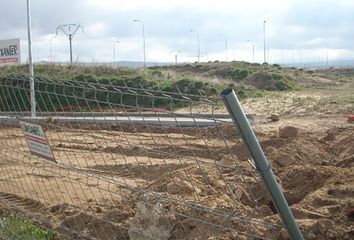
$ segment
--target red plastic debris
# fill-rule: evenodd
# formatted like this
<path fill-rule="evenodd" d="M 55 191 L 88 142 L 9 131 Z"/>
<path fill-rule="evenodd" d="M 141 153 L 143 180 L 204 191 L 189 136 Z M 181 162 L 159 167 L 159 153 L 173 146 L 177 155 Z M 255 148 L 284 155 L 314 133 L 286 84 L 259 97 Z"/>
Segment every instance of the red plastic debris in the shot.
<path fill-rule="evenodd" d="M 354 121 L 354 115 L 348 115 L 347 120 L 348 118 L 348 122 L 350 122 Z"/>

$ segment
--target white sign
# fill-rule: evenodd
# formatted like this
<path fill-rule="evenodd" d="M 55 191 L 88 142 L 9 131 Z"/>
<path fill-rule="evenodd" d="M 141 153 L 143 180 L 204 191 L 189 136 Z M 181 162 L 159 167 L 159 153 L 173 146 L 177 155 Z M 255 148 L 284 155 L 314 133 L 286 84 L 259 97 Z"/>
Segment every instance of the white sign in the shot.
<path fill-rule="evenodd" d="M 24 134 L 31 152 L 33 154 L 40 157 L 56 162 L 48 141 L 43 130 L 41 126 L 26 122 L 22 121 L 19 121 L 22 130 Z"/>
<path fill-rule="evenodd" d="M 19 64 L 21 63 L 20 48 L 20 39 L 8 39 L 6 40 L 0 40 L 0 64 Z"/>

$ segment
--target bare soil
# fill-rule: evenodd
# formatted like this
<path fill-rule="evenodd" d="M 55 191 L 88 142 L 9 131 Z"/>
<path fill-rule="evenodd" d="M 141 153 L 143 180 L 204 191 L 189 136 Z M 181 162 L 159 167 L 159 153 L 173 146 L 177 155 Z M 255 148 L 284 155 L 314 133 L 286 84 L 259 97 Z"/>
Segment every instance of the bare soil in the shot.
<path fill-rule="evenodd" d="M 2 212 L 6 213 L 13 208 L 13 204 L 31 216 L 41 215 L 44 224 L 60 233 L 60 239 L 67 235 L 73 237 L 73 232 L 82 237 L 94 237 L 102 239 L 123 239 L 128 238 L 129 225 L 136 213 L 136 203 L 140 201 L 143 195 L 137 189 L 159 193 L 171 199 L 163 204 L 165 208 L 187 214 L 191 209 L 181 204 L 173 204 L 172 200 L 183 203 L 194 202 L 210 209 L 232 210 L 237 208 L 245 216 L 252 214 L 252 209 L 257 208 L 262 214 L 254 218 L 280 225 L 275 209 L 261 184 L 245 173 L 243 181 L 239 179 L 237 169 L 250 167 L 248 153 L 233 126 L 229 124 L 218 127 L 203 128 L 201 132 L 191 129 L 148 127 L 139 127 L 107 130 L 93 129 L 69 129 L 63 126 L 47 129 L 46 133 L 61 168 L 30 155 L 20 129 L 14 128 L 1 128 L 2 155 L 0 202 L 12 204 L 7 207 L 2 205 Z M 305 236 L 310 239 L 349 239 L 353 237 L 353 217 L 350 212 L 354 205 L 354 126 L 343 118 L 310 116 L 292 117 L 272 122 L 267 119 L 257 119 L 255 125 L 255 131 L 279 181 L 286 197 Z M 171 239 L 203 239 L 207 236 L 217 238 L 212 231 L 205 226 L 198 229 L 195 222 L 188 218 L 179 218 Z M 279 130 L 285 126 L 292 126 L 297 130 L 294 136 L 279 137 Z M 221 231 L 219 237 L 226 239 L 242 236 Z M 285 234 L 281 230 L 276 232 L 276 237 L 287 239 Z M 245 183 L 252 189 L 247 189 L 246 184 L 236 187 L 234 181 Z M 229 155 L 224 141 L 230 146 L 230 152 L 237 160 Z M 221 220 L 214 216 L 213 222 L 222 224 Z M 257 205 L 252 201 L 251 192 L 258 201 Z M 221 171 L 214 164 L 214 160 L 221 164 Z M 256 231 L 267 231 L 266 228 L 255 227 Z M 199 167 L 194 160 L 200 161 Z M 237 224 L 231 220 L 230 225 Z M 206 217 L 206 213 L 198 212 Z M 238 226 L 241 230 L 246 226 Z M 207 148 L 203 141 L 207 141 Z"/>
<path fill-rule="evenodd" d="M 144 203 L 143 207 L 163 216 L 154 220 L 158 226 L 164 226 L 169 239 L 245 239 L 254 237 L 263 238 L 289 239 L 272 202 L 260 180 L 258 173 L 251 163 L 248 152 L 233 124 L 224 124 L 216 127 L 196 128 L 133 126 L 67 126 L 51 123 L 43 125 L 58 163 L 31 156 L 20 128 L 0 128 L 0 215 L 21 215 L 43 226 L 55 230 L 57 239 L 128 239 L 132 236 L 129 232 L 133 224 L 147 225 L 152 224 L 149 220 L 140 218 L 143 214 L 138 208 L 139 203 Z M 296 219 L 306 239 L 354 239 L 354 123 L 346 122 L 346 116 L 354 113 L 353 73 L 343 71 L 338 73 L 314 73 L 311 78 L 301 79 L 301 75 L 297 76 L 304 89 L 298 92 L 270 93 L 261 98 L 248 99 L 243 102 L 246 111 L 255 113 L 254 130 L 278 180 Z M 209 106 L 197 106 L 193 112 L 210 112 Z M 273 122 L 268 118 L 272 112 L 279 114 L 279 121 Z M 225 113 L 225 109 L 221 107 L 215 111 Z M 179 112 L 188 111 L 182 108 Z"/>

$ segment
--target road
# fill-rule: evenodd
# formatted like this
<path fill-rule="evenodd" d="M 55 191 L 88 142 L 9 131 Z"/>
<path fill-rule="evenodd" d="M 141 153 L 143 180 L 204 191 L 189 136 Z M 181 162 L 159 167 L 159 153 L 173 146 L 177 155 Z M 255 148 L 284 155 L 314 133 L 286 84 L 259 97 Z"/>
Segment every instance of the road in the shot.
<path fill-rule="evenodd" d="M 111 125 L 122 125 L 126 124 L 131 125 L 136 125 L 169 126 L 192 127 L 202 127 L 213 126 L 218 124 L 232 122 L 231 118 L 211 118 L 210 116 L 194 115 L 186 115 L 180 114 L 175 116 L 167 115 L 145 115 L 139 116 L 132 114 L 128 113 L 129 115 L 125 114 L 125 116 L 121 115 L 117 116 L 103 116 L 100 114 L 93 114 L 85 116 L 72 116 L 71 114 L 58 116 L 42 116 L 34 118 L 28 116 L 18 115 L 12 114 L 12 116 L 0 116 L 0 123 L 3 123 L 7 125 L 17 125 L 17 119 L 32 122 L 54 123 L 63 124 L 89 124 L 100 125 L 104 124 Z"/>

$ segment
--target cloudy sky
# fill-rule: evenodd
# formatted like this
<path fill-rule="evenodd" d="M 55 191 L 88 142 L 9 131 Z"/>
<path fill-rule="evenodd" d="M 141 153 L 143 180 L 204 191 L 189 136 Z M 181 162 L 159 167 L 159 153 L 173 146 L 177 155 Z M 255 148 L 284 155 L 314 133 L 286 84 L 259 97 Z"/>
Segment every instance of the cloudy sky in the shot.
<path fill-rule="evenodd" d="M 265 24 L 267 61 L 274 63 L 291 63 L 317 61 L 325 62 L 328 56 L 329 61 L 344 59 L 354 59 L 354 0 L 249 0 L 245 1 L 231 0 L 58 0 L 31 0 L 33 47 L 34 61 L 48 61 L 50 57 L 50 45 L 52 45 L 52 61 L 69 61 L 69 40 L 61 31 L 55 39 L 57 25 L 75 23 L 83 25 L 84 32 L 79 31 L 74 38 L 73 43 L 74 60 L 92 62 L 113 61 L 113 50 L 116 50 L 115 61 L 143 61 L 143 51 L 142 23 L 132 21 L 136 19 L 141 20 L 145 27 L 146 49 L 146 61 L 163 62 L 173 62 L 176 50 L 180 51 L 178 55 L 178 61 L 197 61 L 197 35 L 199 35 L 201 61 L 226 60 L 238 60 L 253 61 L 252 47 L 254 46 L 255 62 L 263 62 L 263 21 L 267 20 Z M 22 62 L 27 60 L 27 39 L 26 0 L 1 0 L 0 39 L 21 38 Z M 227 52 L 224 46 L 227 38 Z"/>

